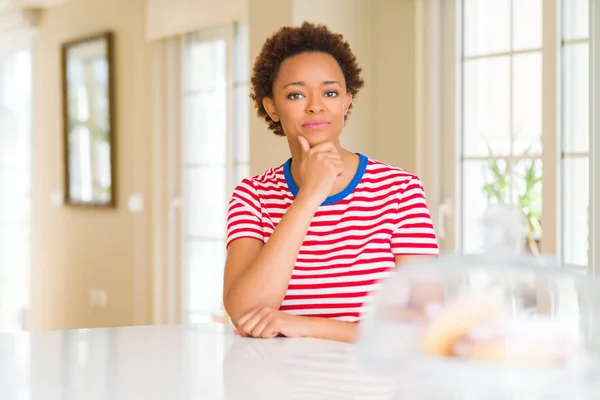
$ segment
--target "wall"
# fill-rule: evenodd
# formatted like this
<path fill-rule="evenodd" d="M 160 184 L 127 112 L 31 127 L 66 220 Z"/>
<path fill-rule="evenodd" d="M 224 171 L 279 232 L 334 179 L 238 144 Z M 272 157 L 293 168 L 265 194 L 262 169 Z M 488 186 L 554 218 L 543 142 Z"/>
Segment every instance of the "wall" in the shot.
<path fill-rule="evenodd" d="M 248 0 L 221 0 L 217 1 L 205 0 L 146 0 L 146 13 L 147 19 L 146 30 L 148 39 L 162 38 L 175 35 L 228 23 L 246 16 L 248 12 Z"/>
<path fill-rule="evenodd" d="M 148 44 L 145 40 L 143 0 L 73 0 L 44 12 L 34 46 L 35 73 L 33 192 L 33 252 L 35 269 L 33 273 L 32 329 L 49 329 L 127 325 L 149 323 L 150 303 L 146 296 L 150 278 L 147 271 L 147 244 L 152 230 L 145 211 L 138 214 L 128 213 L 126 205 L 127 197 L 134 193 L 143 194 L 146 200 L 146 210 L 150 209 L 150 184 L 147 173 L 151 160 L 151 143 L 148 139 L 149 121 L 147 117 L 149 91 Z M 116 135 L 117 208 L 113 210 L 78 209 L 52 206 L 50 200 L 52 194 L 63 187 L 63 154 L 60 65 L 60 45 L 64 41 L 108 29 L 115 31 L 116 87 Z M 93 288 L 105 289 L 108 294 L 108 306 L 102 310 L 90 308 L 89 290 Z"/>
<path fill-rule="evenodd" d="M 416 159 L 415 83 L 416 76 L 415 65 L 415 1 L 376 0 L 374 10 L 375 25 L 373 46 L 375 59 L 374 68 L 374 83 L 373 126 L 376 133 L 373 137 L 373 156 L 383 161 L 415 173 Z"/>

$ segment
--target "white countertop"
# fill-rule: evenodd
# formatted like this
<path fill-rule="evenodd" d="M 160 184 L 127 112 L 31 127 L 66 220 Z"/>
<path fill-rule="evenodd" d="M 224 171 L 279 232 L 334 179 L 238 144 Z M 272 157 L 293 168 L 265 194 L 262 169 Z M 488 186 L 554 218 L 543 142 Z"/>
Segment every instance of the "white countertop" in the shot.
<path fill-rule="evenodd" d="M 156 326 L 45 332 L 41 333 L 0 334 L 0 400 L 164 400 L 202 399 L 255 400 L 309 399 L 314 400 L 369 399 L 473 399 L 490 398 L 471 388 L 461 388 L 459 393 L 439 389 L 442 381 L 449 378 L 445 373 L 428 374 L 424 381 L 414 378 L 409 367 L 401 387 L 389 380 L 365 369 L 358 359 L 355 345 L 312 339 L 257 339 L 236 337 L 229 328 L 221 325 L 198 325 L 194 326 Z M 508 399 L 513 397 L 501 397 L 494 391 L 497 399 Z M 532 396 L 526 399 L 548 398 Z"/>
<path fill-rule="evenodd" d="M 199 325 L 195 326 L 162 326 L 60 331 L 38 333 L 0 334 L 0 400 L 91 400 L 226 399 L 230 400 L 275 399 L 390 399 L 394 397 L 393 386 L 384 380 L 367 376 L 355 365 L 352 345 L 313 339 L 255 339 L 238 337 L 231 332 L 231 328 L 220 325 Z"/>

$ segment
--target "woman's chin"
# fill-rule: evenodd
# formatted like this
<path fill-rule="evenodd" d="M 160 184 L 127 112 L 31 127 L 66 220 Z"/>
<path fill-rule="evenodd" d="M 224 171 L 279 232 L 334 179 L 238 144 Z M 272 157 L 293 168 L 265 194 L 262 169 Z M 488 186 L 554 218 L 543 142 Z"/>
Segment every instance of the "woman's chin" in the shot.
<path fill-rule="evenodd" d="M 312 147 L 316 146 L 322 143 L 330 141 L 337 142 L 339 134 L 335 134 L 331 131 L 331 127 L 326 130 L 325 129 L 321 130 L 307 130 L 305 129 L 300 131 L 299 135 L 304 136 Z"/>

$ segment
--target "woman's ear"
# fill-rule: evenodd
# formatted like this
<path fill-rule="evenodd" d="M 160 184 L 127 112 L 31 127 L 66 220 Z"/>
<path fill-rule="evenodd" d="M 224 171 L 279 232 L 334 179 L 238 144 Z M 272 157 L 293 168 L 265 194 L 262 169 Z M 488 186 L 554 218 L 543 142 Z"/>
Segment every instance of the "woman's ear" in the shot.
<path fill-rule="evenodd" d="M 275 122 L 279 122 L 279 118 L 273 99 L 268 97 L 264 97 L 262 101 L 263 106 L 270 118 Z"/>
<path fill-rule="evenodd" d="M 346 96 L 346 100 L 344 110 L 344 116 L 346 116 L 350 107 L 350 106 L 352 103 L 353 97 L 351 94 L 347 94 Z"/>

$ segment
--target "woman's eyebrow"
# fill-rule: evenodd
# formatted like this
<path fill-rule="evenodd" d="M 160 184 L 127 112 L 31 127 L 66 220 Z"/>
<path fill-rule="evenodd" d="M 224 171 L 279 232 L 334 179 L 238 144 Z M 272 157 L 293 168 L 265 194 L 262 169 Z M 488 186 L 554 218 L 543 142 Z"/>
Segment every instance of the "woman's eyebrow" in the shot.
<path fill-rule="evenodd" d="M 306 86 L 306 85 L 304 81 L 294 81 L 296 82 L 291 82 L 284 85 L 283 87 L 284 89 L 290 86 Z"/>
<path fill-rule="evenodd" d="M 303 81 L 293 81 L 295 82 L 290 82 L 284 85 L 283 87 L 284 89 L 290 86 L 306 86 L 306 83 Z M 336 84 L 340 86 L 341 86 L 340 82 L 335 80 L 327 80 L 322 82 L 322 85 L 327 85 Z"/>

